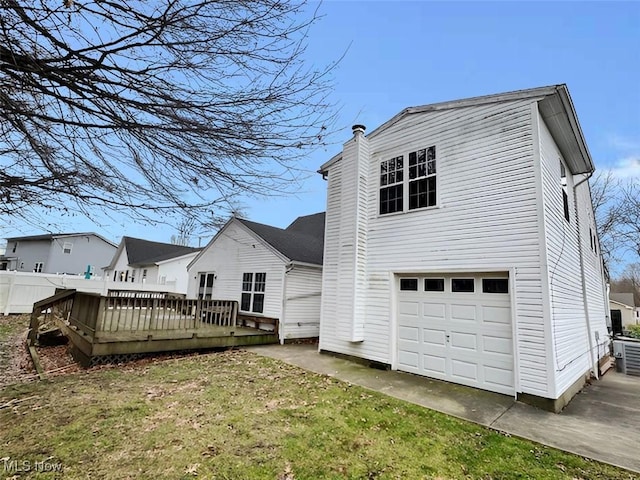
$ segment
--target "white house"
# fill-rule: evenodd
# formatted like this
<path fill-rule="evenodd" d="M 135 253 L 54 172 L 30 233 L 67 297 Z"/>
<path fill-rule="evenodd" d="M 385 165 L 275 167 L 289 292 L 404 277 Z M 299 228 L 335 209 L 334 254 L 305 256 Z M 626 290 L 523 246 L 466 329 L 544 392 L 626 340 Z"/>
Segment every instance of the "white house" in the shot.
<path fill-rule="evenodd" d="M 626 293 L 617 293 L 611 292 L 609 295 L 609 306 L 611 314 L 611 318 L 613 333 L 621 333 L 623 329 L 625 329 L 632 325 L 640 324 L 640 307 L 635 307 L 634 295 L 632 292 Z"/>
<path fill-rule="evenodd" d="M 279 334 L 281 343 L 289 339 L 318 337 L 319 326 L 325 213 L 300 217 L 285 229 L 278 228 L 234 217 L 227 223 L 189 265 L 189 285 L 188 296 L 194 298 L 238 300 L 240 307 L 240 314 L 258 318 L 263 317 L 279 320 Z"/>
<path fill-rule="evenodd" d="M 588 182 L 594 168 L 566 85 L 560 85 L 408 108 L 365 136 L 363 126 L 354 126 L 354 136 L 344 144 L 343 151 L 324 164 L 320 171 L 328 182 L 326 226 L 319 349 L 388 364 L 391 368 L 514 396 L 557 411 L 583 386 L 588 375 L 599 375 L 599 360 L 608 354 L 607 305 L 601 260 Z"/>
<path fill-rule="evenodd" d="M 110 263 L 105 269 L 105 277 L 112 282 L 126 283 L 123 288 L 131 289 L 136 284 L 147 284 L 166 285 L 168 291 L 179 293 L 187 293 L 188 279 L 187 266 L 194 259 L 201 249 L 140 239 L 124 236 L 117 249 Z"/>

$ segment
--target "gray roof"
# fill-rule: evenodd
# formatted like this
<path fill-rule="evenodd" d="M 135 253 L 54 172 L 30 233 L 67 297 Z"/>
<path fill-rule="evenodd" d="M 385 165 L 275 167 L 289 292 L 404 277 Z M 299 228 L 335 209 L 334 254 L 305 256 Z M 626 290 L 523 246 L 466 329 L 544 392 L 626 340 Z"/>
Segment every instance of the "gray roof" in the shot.
<path fill-rule="evenodd" d="M 617 293 L 611 292 L 609 296 L 611 300 L 630 306 L 634 307 L 634 294 L 632 293 Z"/>
<path fill-rule="evenodd" d="M 56 238 L 72 237 L 87 236 L 94 236 L 115 247 L 117 245 L 113 242 L 100 235 L 93 232 L 79 232 L 77 233 L 58 233 L 56 234 L 52 233 L 36 235 L 6 238 L 6 242 L 25 241 L 35 241 L 52 240 Z"/>
<path fill-rule="evenodd" d="M 124 236 L 122 240 L 127 251 L 128 264 L 132 266 L 151 265 L 158 262 L 200 251 L 200 248 L 196 248 L 157 242 L 147 240 Z"/>
<path fill-rule="evenodd" d="M 299 217 L 285 229 L 270 226 L 242 219 L 237 219 L 275 249 L 290 260 L 318 265 L 323 265 L 325 212 Z"/>

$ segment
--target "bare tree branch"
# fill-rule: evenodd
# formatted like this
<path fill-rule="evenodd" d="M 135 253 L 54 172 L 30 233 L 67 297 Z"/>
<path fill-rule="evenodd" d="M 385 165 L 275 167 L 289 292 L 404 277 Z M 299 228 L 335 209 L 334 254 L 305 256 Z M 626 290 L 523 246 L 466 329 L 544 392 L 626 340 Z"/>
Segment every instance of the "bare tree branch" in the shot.
<path fill-rule="evenodd" d="M 145 218 L 188 210 L 191 215 L 219 210 L 240 194 L 264 195 L 291 192 L 299 175 L 298 162 L 313 149 L 325 144 L 335 116 L 328 100 L 331 66 L 321 69 L 310 68 L 305 61 L 305 42 L 309 29 L 319 17 L 304 18 L 304 5 L 290 0 L 179 0 L 111 2 L 96 0 L 81 2 L 0 0 L 0 214 L 7 216 L 36 215 L 38 210 L 79 212 L 90 215 L 94 208 Z"/>

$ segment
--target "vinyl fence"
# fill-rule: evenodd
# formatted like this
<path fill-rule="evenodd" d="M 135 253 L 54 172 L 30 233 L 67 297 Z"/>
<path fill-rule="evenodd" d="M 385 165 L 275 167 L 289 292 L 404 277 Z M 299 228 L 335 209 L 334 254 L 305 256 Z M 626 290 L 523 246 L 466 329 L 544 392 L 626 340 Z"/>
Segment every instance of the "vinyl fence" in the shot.
<path fill-rule="evenodd" d="M 34 303 L 54 295 L 57 289 L 74 289 L 81 292 L 94 293 L 105 295 L 111 290 L 125 290 L 129 288 L 137 291 L 160 292 L 173 292 L 175 288 L 175 282 L 167 282 L 167 284 L 160 285 L 133 283 L 129 284 L 101 279 L 86 279 L 82 276 L 47 274 L 10 271 L 0 271 L 0 314 L 9 315 L 7 314 L 31 313 Z"/>

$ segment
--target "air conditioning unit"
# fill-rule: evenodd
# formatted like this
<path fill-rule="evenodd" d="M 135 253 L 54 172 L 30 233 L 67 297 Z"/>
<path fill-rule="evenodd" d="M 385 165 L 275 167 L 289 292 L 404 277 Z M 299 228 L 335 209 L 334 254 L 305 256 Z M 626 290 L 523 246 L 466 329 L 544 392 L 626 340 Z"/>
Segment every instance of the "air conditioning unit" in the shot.
<path fill-rule="evenodd" d="M 616 358 L 616 370 L 628 375 L 640 376 L 640 340 L 627 337 L 616 337 L 613 342 L 614 357 Z"/>

